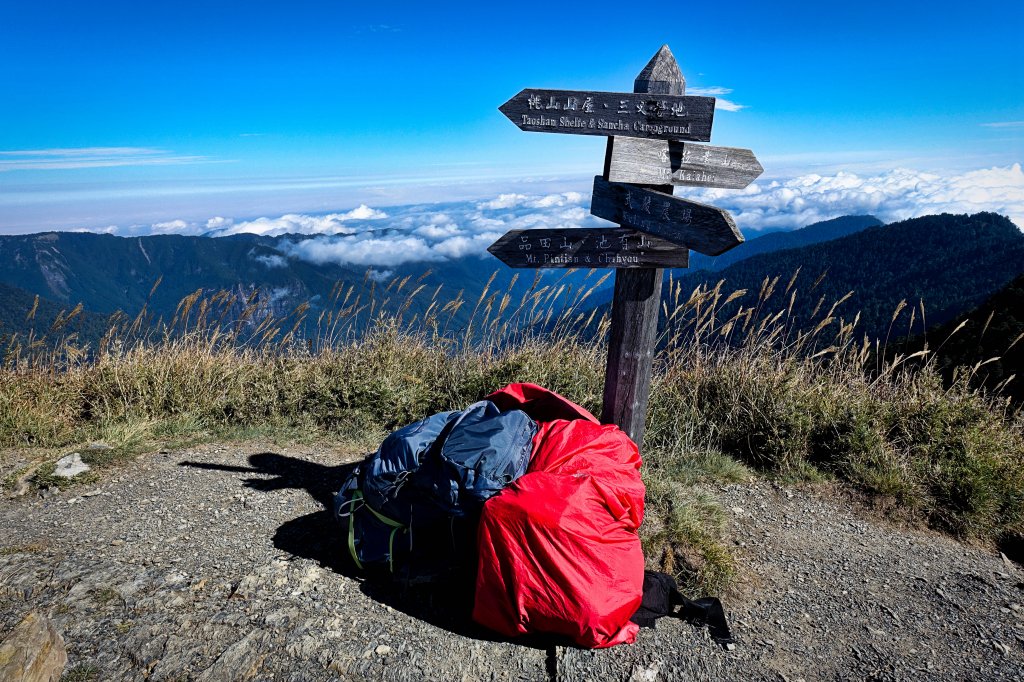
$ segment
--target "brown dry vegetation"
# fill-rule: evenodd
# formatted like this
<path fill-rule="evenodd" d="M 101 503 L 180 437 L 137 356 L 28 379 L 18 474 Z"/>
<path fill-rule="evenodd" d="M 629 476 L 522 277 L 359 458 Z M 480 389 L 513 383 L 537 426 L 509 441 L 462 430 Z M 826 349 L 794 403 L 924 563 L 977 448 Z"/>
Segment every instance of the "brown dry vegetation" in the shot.
<path fill-rule="evenodd" d="M 599 413 L 608 322 L 587 305 L 598 279 L 592 272 L 583 288 L 539 281 L 520 299 L 486 289 L 477 301 L 449 298 L 405 278 L 377 291 L 338 288 L 314 321 L 317 332 L 304 336 L 311 310 L 305 305 L 283 320 L 265 314 L 254 301 L 198 292 L 183 300 L 173 321 L 156 324 L 145 315 L 116 321 L 97 349 L 79 347 L 72 335 L 55 344 L 42 339 L 14 339 L 7 348 L 0 376 L 0 446 L 11 448 L 64 448 L 95 439 L 113 444 L 116 450 L 85 455 L 102 468 L 156 444 L 230 437 L 340 440 L 372 448 L 386 432 L 436 411 L 459 408 L 508 383 L 524 380 L 544 385 Z M 705 485 L 766 474 L 790 481 L 833 481 L 857 491 L 889 513 L 967 539 L 990 541 L 1024 530 L 1024 418 L 997 395 L 969 389 L 969 369 L 950 387 L 943 387 L 925 352 L 909 358 L 884 352 L 884 344 L 858 336 L 856 322 L 835 317 L 836 305 L 819 303 L 811 322 L 792 320 L 796 276 L 786 285 L 767 279 L 759 292 L 722 293 L 722 285 L 684 293 L 673 283 L 654 371 L 644 455 L 648 497 L 645 548 L 650 561 L 712 591 L 727 585 L 735 569 L 722 536 L 722 515 Z M 470 322 L 456 331 L 453 321 L 460 309 L 471 309 Z M 45 465 L 36 474 L 39 484 L 51 484 Z M 901 306 L 892 317 L 918 314 Z M 55 323 L 51 334 L 60 335 L 63 319 Z"/>

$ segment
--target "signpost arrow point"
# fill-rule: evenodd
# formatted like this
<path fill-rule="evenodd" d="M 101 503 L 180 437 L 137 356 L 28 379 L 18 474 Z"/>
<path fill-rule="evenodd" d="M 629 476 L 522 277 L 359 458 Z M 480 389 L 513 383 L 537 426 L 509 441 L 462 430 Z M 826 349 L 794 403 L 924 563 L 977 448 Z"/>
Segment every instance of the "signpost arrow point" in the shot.
<path fill-rule="evenodd" d="M 716 207 L 684 199 L 639 186 L 607 181 L 601 176 L 596 176 L 593 188 L 591 214 L 662 238 L 710 256 L 716 256 L 742 243 L 744 239 L 728 212 Z"/>

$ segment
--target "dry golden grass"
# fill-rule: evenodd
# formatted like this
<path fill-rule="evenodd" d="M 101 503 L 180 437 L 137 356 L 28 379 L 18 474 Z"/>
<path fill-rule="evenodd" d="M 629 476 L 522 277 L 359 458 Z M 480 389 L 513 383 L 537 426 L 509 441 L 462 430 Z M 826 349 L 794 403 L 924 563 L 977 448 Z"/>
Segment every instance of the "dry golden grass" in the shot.
<path fill-rule="evenodd" d="M 519 299 L 488 285 L 474 301 L 424 288 L 422 278 L 393 280 L 386 286 L 336 287 L 324 308 L 316 311 L 304 304 L 282 319 L 269 315 L 254 296 L 242 301 L 225 292 L 207 295 L 199 290 L 182 301 L 171 322 L 153 321 L 147 313 L 117 320 L 97 348 L 80 347 L 75 339 L 13 339 L 0 368 L 0 445 L 7 447 L 59 447 L 102 438 L 128 453 L 165 440 L 216 437 L 232 430 L 287 433 L 374 443 L 390 430 L 439 410 L 457 409 L 512 381 L 530 381 L 549 387 L 598 412 L 602 392 L 607 318 L 586 305 L 604 278 L 592 272 L 582 288 L 563 279 L 544 285 L 539 278 Z M 721 540 L 721 517 L 714 502 L 698 491 L 703 481 L 742 480 L 756 471 L 794 480 L 838 479 L 906 517 L 965 538 L 992 539 L 1021 532 L 1024 512 L 1024 419 L 997 396 L 971 390 L 966 379 L 943 388 L 925 352 L 885 360 L 884 343 L 857 336 L 857 321 L 838 317 L 838 302 L 819 301 L 812 320 L 793 320 L 796 275 L 786 283 L 766 278 L 759 292 L 723 292 L 723 283 L 686 293 L 672 281 L 654 371 L 644 450 L 650 521 L 644 530 L 648 557 L 693 582 L 714 588 L 726 584 L 734 568 Z M 50 335 L 59 335 L 78 308 L 55 322 Z M 892 318 L 918 313 L 901 305 Z M 700 561 L 680 563 L 679 558 L 697 555 Z"/>

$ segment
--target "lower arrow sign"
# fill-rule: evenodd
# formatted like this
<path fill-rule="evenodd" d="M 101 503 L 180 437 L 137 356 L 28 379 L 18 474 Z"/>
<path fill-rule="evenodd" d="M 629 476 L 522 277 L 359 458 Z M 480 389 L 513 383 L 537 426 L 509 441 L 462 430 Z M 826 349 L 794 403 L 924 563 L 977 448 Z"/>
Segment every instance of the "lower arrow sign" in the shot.
<path fill-rule="evenodd" d="M 557 229 L 512 230 L 506 233 L 489 247 L 488 251 L 512 268 L 637 268 L 688 267 L 688 249 L 647 233 L 625 228 L 571 228 Z"/>
<path fill-rule="evenodd" d="M 591 214 L 646 233 L 664 238 L 669 241 L 710 256 L 718 255 L 742 243 L 744 239 L 731 217 L 726 211 L 715 207 L 687 200 L 646 188 L 612 182 L 596 175 L 593 190 Z"/>

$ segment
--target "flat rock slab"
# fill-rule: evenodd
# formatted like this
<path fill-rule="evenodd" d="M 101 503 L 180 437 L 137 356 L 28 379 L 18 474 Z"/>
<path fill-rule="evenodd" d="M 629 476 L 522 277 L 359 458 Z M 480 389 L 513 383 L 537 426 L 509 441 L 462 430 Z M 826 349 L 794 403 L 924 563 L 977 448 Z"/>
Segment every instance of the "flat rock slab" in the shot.
<path fill-rule="evenodd" d="M 0 644 L 0 680 L 7 682 L 57 682 L 62 675 L 67 658 L 63 639 L 49 620 L 35 611 L 30 611 Z"/>
<path fill-rule="evenodd" d="M 348 467 L 362 454 L 320 448 L 210 447 L 145 456 L 106 482 L 50 497 L 0 501 L 0 523 L 6 532 L 0 542 L 0 638 L 4 637 L 33 609 L 49 618 L 67 643 L 68 670 L 95 671 L 96 679 L 425 680 L 922 679 L 1020 679 L 1024 666 L 1024 577 L 995 553 L 971 548 L 932 534 L 903 531 L 864 520 L 834 502 L 798 491 L 785 492 L 765 483 L 731 487 L 718 491 L 729 514 L 744 581 L 725 600 L 738 645 L 733 653 L 720 649 L 700 630 L 678 620 L 663 619 L 655 630 L 642 630 L 637 644 L 598 651 L 500 641 L 471 624 L 447 601 L 381 590 L 359 580 L 341 561 L 342 538 L 324 508 Z"/>
<path fill-rule="evenodd" d="M 90 471 L 90 466 L 83 461 L 79 453 L 72 453 L 59 459 L 56 463 L 54 475 L 63 478 L 72 478 L 80 474 Z"/>

